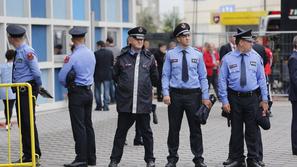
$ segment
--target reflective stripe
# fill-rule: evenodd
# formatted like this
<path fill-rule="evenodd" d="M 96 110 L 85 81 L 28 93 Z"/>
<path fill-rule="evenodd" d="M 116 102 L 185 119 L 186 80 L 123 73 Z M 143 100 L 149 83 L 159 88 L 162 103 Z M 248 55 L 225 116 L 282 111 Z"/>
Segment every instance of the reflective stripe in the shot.
<path fill-rule="evenodd" d="M 132 112 L 132 113 L 136 113 L 137 111 L 137 103 L 138 89 L 138 85 L 139 69 L 140 59 L 140 55 L 139 52 L 136 58 L 135 68 L 134 73 L 134 79 L 133 94 Z"/>

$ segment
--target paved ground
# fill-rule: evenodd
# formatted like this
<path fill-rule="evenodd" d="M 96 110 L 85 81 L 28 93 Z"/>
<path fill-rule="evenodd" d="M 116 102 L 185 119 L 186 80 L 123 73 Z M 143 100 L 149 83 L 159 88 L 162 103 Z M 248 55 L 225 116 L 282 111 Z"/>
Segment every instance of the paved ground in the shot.
<path fill-rule="evenodd" d="M 43 153 L 41 161 L 43 167 L 57 167 L 61 166 L 65 163 L 71 162 L 75 156 L 74 153 L 74 145 L 70 123 L 69 115 L 67 109 L 63 110 L 45 112 L 37 114 L 37 121 L 42 152 Z M 291 156 L 291 150 L 290 133 L 291 115 L 290 102 L 276 102 L 273 109 L 272 128 L 268 131 L 263 131 L 264 155 L 264 160 L 268 167 L 297 167 L 297 156 Z M 204 153 L 205 161 L 209 167 L 220 167 L 222 162 L 227 158 L 228 144 L 231 129 L 226 126 L 226 120 L 220 116 L 220 107 L 217 103 L 212 111 L 209 119 L 207 125 L 203 126 Z M 106 167 L 109 161 L 109 157 L 111 152 L 113 139 L 116 127 L 117 117 L 114 104 L 109 112 L 93 112 L 93 121 L 96 135 L 97 153 L 97 166 Z M 165 166 L 167 153 L 167 147 L 166 143 L 168 130 L 167 109 L 163 103 L 158 103 L 158 107 L 159 125 L 152 125 L 155 142 L 155 154 L 157 167 Z M 120 164 L 121 167 L 143 167 L 145 164 L 143 159 L 144 151 L 143 147 L 133 147 L 134 127 L 132 127 L 129 132 L 127 140 L 129 145 L 125 147 L 124 155 Z M 179 150 L 180 160 L 177 167 L 192 167 L 193 163 L 191 161 L 193 157 L 190 150 L 189 141 L 189 131 L 186 119 L 184 119 L 180 135 L 180 146 Z M 7 141 L 7 132 L 2 127 L 0 130 L 0 164 L 6 162 L 7 156 L 6 139 Z M 12 134 L 13 160 L 17 159 L 18 145 L 18 129 L 16 125 L 12 128 Z M 3 118 L 0 122 L 3 122 Z"/>

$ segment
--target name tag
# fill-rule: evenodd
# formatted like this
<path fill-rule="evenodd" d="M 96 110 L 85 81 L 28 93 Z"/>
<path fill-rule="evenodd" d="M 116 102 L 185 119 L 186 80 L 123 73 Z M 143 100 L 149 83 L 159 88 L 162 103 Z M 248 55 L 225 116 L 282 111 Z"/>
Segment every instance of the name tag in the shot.
<path fill-rule="evenodd" d="M 123 66 L 128 67 L 132 66 L 132 64 L 126 64 Z"/>
<path fill-rule="evenodd" d="M 198 59 L 191 59 L 192 64 L 193 63 L 197 63 L 198 61 Z"/>
<path fill-rule="evenodd" d="M 232 69 L 237 67 L 237 64 L 231 64 L 233 65 L 229 65 L 229 69 Z"/>
<path fill-rule="evenodd" d="M 171 63 L 175 63 L 178 62 L 178 59 L 171 59 L 170 61 Z"/>
<path fill-rule="evenodd" d="M 256 66 L 257 62 L 255 61 L 250 61 L 250 65 L 252 66 Z"/>

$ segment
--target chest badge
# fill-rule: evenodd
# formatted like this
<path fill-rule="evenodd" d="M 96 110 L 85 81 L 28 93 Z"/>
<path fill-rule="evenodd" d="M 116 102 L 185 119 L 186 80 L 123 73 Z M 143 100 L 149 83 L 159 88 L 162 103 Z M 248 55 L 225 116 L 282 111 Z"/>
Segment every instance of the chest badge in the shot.
<path fill-rule="evenodd" d="M 192 64 L 193 63 L 197 63 L 198 61 L 198 59 L 191 59 Z"/>
<path fill-rule="evenodd" d="M 171 59 L 170 61 L 171 63 L 175 63 L 178 62 L 178 59 Z"/>
<path fill-rule="evenodd" d="M 252 66 L 256 66 L 257 62 L 256 64 L 256 61 L 250 61 L 250 65 Z"/>
<path fill-rule="evenodd" d="M 231 64 L 233 65 L 229 65 L 229 69 L 232 69 L 237 67 L 237 64 Z"/>

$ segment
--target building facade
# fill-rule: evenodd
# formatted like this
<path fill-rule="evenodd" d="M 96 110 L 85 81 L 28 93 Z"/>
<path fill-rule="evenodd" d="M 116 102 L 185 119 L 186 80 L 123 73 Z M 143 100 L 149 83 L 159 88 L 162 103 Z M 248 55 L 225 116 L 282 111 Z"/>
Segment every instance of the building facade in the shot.
<path fill-rule="evenodd" d="M 191 27 L 197 27 L 193 31 L 197 33 L 222 33 L 235 31 L 235 29 L 238 25 L 244 28 L 251 28 L 257 31 L 259 23 L 260 16 L 267 14 L 267 11 L 280 11 L 281 4 L 280 0 L 252 0 L 248 1 L 242 0 L 185 0 L 184 3 L 184 21 L 190 23 Z M 197 40 L 197 45 L 201 45 L 201 40 Z M 212 39 L 211 35 L 208 39 Z M 229 17 L 231 14 L 232 18 Z"/>
<path fill-rule="evenodd" d="M 58 81 L 58 73 L 63 64 L 63 60 L 66 55 L 70 54 L 70 49 L 71 37 L 67 32 L 74 26 L 80 26 L 85 27 L 89 30 L 86 36 L 86 45 L 94 51 L 96 41 L 101 40 L 105 40 L 107 36 L 113 36 L 115 43 L 120 48 L 126 45 L 127 34 L 128 30 L 136 25 L 135 10 L 136 5 L 135 0 L 0 0 L 0 39 L 0 60 L 1 64 L 5 62 L 5 51 L 11 47 L 8 43 L 6 29 L 7 25 L 12 24 L 19 24 L 27 29 L 26 37 L 28 43 L 37 51 L 39 63 L 42 73 L 42 78 L 43 86 L 53 95 L 54 99 L 46 99 L 39 96 L 37 103 L 39 105 L 38 110 L 46 110 L 64 107 L 67 105 L 67 91 Z"/>

